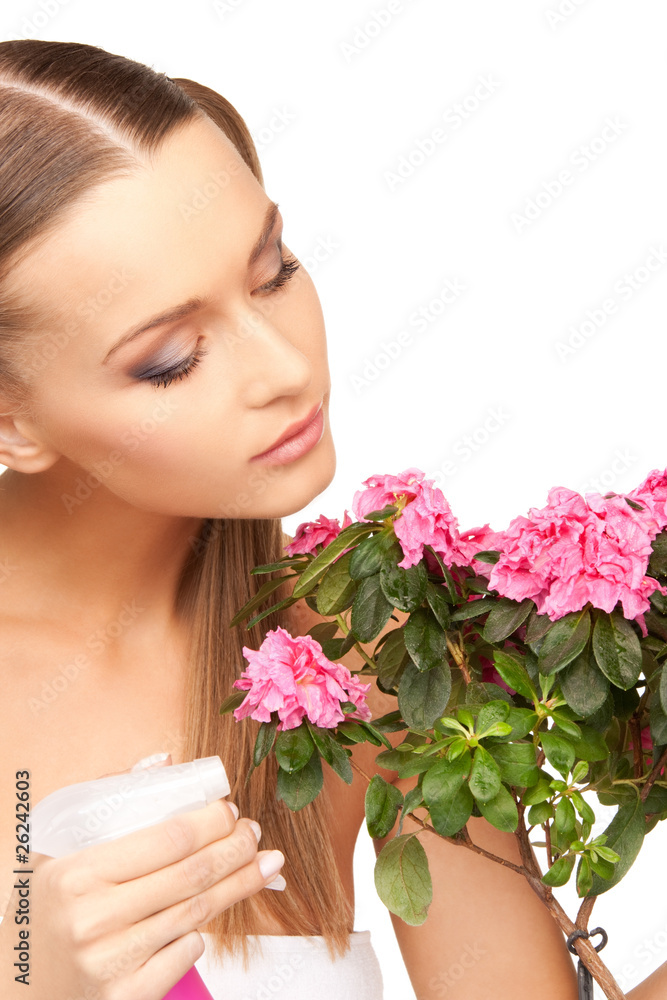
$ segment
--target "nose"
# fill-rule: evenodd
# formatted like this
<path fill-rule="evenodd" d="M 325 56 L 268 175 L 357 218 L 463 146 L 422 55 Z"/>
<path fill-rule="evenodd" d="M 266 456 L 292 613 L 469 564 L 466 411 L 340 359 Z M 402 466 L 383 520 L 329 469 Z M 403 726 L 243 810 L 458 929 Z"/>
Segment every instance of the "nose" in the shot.
<path fill-rule="evenodd" d="M 262 406 L 278 396 L 302 394 L 313 378 L 313 366 L 310 360 L 270 318 L 258 310 L 250 308 L 240 312 L 235 334 L 235 347 L 246 378 L 246 400 L 249 406 Z"/>

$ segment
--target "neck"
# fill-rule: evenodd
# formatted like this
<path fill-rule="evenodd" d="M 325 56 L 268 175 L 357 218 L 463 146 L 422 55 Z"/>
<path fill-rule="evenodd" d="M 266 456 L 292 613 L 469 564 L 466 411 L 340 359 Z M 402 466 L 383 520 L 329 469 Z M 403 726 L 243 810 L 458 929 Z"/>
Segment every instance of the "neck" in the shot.
<path fill-rule="evenodd" d="M 133 606 L 136 619 L 153 630 L 158 623 L 170 628 L 178 618 L 176 600 L 181 573 L 204 519 L 157 514 L 138 509 L 112 493 L 101 482 L 93 488 L 86 486 L 78 468 L 62 460 L 43 473 L 25 474 L 9 469 L 0 476 L 0 579 L 12 584 L 2 589 L 22 615 L 61 622 L 77 621 L 77 628 L 88 630 L 103 621 L 112 621 Z M 8 614 L 13 608 L 2 605 Z"/>

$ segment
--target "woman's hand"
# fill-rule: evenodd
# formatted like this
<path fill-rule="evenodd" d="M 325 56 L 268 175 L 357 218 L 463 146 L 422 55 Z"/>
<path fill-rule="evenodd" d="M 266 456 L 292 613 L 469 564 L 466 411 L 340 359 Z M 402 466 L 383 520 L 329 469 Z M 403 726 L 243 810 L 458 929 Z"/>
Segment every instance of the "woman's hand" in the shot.
<path fill-rule="evenodd" d="M 161 1000 L 202 954 L 205 946 L 198 930 L 226 908 L 268 886 L 285 860 L 280 851 L 258 852 L 259 825 L 246 818 L 237 819 L 235 808 L 222 799 L 203 807 L 171 818 L 164 822 L 57 859 L 31 852 L 30 995 L 35 1000 Z M 15 889 L 0 928 L 0 951 L 5 967 L 3 988 L 16 955 L 12 948 L 19 943 L 15 924 L 7 916 L 19 907 Z M 12 982 L 8 997 L 23 996 L 23 984 Z"/>

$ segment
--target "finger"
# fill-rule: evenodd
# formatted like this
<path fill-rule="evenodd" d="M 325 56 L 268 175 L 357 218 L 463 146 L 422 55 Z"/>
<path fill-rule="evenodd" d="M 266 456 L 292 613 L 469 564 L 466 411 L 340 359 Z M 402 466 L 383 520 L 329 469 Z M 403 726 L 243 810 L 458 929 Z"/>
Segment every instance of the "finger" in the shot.
<path fill-rule="evenodd" d="M 218 799 L 204 807 L 174 816 L 162 822 L 122 836 L 108 842 L 84 848 L 75 855 L 69 855 L 61 861 L 72 859 L 69 863 L 81 870 L 81 878 L 87 875 L 92 886 L 104 880 L 110 884 L 122 883 L 156 871 L 181 860 L 215 840 L 228 836 L 234 829 L 236 819 L 230 804 L 223 799 Z"/>
<path fill-rule="evenodd" d="M 180 902 L 190 900 L 256 860 L 258 844 L 257 837 L 248 819 L 240 819 L 231 834 L 214 842 L 176 863 L 167 866 L 140 879 L 129 881 L 115 887 L 112 894 L 113 924 L 122 926 L 136 923 L 154 914 L 167 909 Z M 249 891 L 256 891 L 256 876 Z"/>
<path fill-rule="evenodd" d="M 147 962 L 140 965 L 131 975 L 127 982 L 126 994 L 133 997 L 164 996 L 178 983 L 204 952 L 205 948 L 202 935 L 194 931 L 171 942 L 150 956 Z M 124 954 L 121 961 L 123 972 L 127 973 L 128 966 Z M 126 953 L 129 957 L 134 954 L 134 945 L 131 945 L 132 950 Z"/>
<path fill-rule="evenodd" d="M 263 875 L 259 865 L 260 859 L 276 856 L 279 868 L 284 862 L 284 857 L 280 851 L 260 852 L 252 862 L 238 869 L 207 890 L 169 907 L 142 920 L 132 927 L 128 937 L 133 943 L 136 967 L 143 961 L 149 963 L 152 955 L 159 955 L 170 943 L 203 927 L 231 905 L 261 890 L 271 880 L 275 878 L 276 864 L 267 866 L 266 870 L 274 869 L 271 874 Z M 128 945 L 123 946 L 129 951 Z"/>

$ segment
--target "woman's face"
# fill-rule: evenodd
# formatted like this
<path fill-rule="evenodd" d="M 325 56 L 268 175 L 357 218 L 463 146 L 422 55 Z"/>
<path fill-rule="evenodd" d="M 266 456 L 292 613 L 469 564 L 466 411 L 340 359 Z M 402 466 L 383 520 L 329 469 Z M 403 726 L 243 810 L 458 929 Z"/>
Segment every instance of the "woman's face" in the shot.
<path fill-rule="evenodd" d="M 335 453 L 328 420 L 330 383 L 323 316 L 313 283 L 302 265 L 279 287 L 271 287 L 281 270 L 282 219 L 279 211 L 258 252 L 251 254 L 275 207 L 229 140 L 208 120 L 189 124 L 167 138 L 153 165 L 99 186 L 69 211 L 65 222 L 12 273 L 12 286 L 39 305 L 49 320 L 30 351 L 28 364 L 34 386 L 31 421 L 16 425 L 62 456 L 42 474 L 92 483 L 136 507 L 157 513 L 202 517 L 279 517 L 300 510 L 329 484 L 335 471 Z M 292 425 L 303 420 L 322 402 L 323 427 L 311 449 L 283 465 L 252 459 L 269 448 Z M 196 308 L 129 339 L 128 333 L 196 298 Z M 292 256 L 282 244 L 283 258 Z"/>

